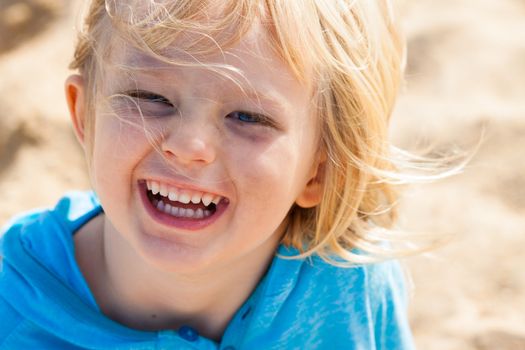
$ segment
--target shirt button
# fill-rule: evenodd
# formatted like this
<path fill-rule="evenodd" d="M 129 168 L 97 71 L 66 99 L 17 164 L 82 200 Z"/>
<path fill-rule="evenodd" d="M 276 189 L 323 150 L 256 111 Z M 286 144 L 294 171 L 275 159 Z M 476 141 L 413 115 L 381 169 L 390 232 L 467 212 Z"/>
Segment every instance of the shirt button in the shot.
<path fill-rule="evenodd" d="M 199 337 L 198 332 L 194 329 L 188 326 L 182 326 L 178 331 L 179 336 L 184 339 L 190 341 L 196 341 Z"/>

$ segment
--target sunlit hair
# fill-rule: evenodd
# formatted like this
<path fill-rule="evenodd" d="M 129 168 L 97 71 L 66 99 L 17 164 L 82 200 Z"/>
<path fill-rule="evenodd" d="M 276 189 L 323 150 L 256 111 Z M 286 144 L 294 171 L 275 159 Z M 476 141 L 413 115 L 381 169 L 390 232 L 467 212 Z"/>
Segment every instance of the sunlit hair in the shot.
<path fill-rule="evenodd" d="M 194 58 L 193 64 L 200 64 L 199 57 L 225 49 L 238 42 L 257 19 L 268 28 L 272 48 L 288 65 L 299 81 L 311 81 L 315 91 L 314 100 L 321 132 L 320 148 L 326 157 L 319 180 L 324 183 L 321 203 L 313 208 L 304 208 L 294 205 L 289 211 L 287 228 L 282 243 L 298 248 L 306 256 L 316 254 L 335 265 L 349 265 L 401 256 L 411 251 L 409 238 L 395 231 L 397 193 L 393 187 L 415 179 L 401 173 L 399 163 L 404 154 L 390 146 L 388 139 L 388 123 L 402 79 L 405 55 L 405 43 L 396 26 L 396 19 L 389 0 L 244 0 L 198 1 L 188 0 L 166 1 L 148 1 L 93 0 L 80 35 L 71 69 L 79 69 L 86 80 L 88 108 L 93 108 L 104 63 L 107 58 L 112 35 L 118 34 L 134 47 L 160 60 L 176 64 L 166 53 L 173 48 Z M 89 118 L 85 136 L 90 139 L 95 118 Z"/>

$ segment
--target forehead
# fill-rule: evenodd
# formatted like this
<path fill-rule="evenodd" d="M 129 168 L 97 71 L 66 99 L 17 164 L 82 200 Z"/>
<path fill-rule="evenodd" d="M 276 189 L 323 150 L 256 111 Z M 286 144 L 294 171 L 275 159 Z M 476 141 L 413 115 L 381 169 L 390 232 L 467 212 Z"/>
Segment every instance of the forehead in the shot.
<path fill-rule="evenodd" d="M 231 46 L 224 48 L 218 47 L 215 51 L 204 54 L 189 52 L 183 49 L 188 46 L 175 41 L 171 46 L 164 50 L 161 55 L 138 48 L 119 36 L 114 36 L 110 58 L 110 66 L 117 75 L 124 69 L 133 76 L 156 80 L 158 83 L 180 81 L 191 84 L 194 89 L 208 89 L 222 94 L 230 89 L 237 89 L 248 95 L 256 95 L 262 97 L 273 97 L 272 99 L 289 104 L 308 106 L 311 99 L 312 87 L 297 79 L 290 68 L 277 54 L 275 49 L 270 46 L 270 41 L 268 30 L 259 23 L 253 25 L 247 33 Z"/>
<path fill-rule="evenodd" d="M 283 73 L 288 73 L 289 69 L 283 61 L 277 57 L 275 49 L 269 45 L 271 41 L 268 32 L 265 27 L 256 22 L 249 31 L 229 45 L 221 46 L 219 39 L 207 36 L 203 38 L 201 34 L 185 33 L 172 33 L 177 36 L 173 43 L 167 47 L 158 47 L 134 40 L 130 40 L 117 31 L 111 40 L 110 49 L 110 63 L 115 63 L 120 66 L 136 70 L 163 69 L 172 69 L 178 67 L 196 67 L 209 68 L 229 65 L 238 68 L 245 67 L 254 60 L 265 68 L 279 70 Z M 171 34 L 169 30 L 158 34 L 167 36 Z"/>

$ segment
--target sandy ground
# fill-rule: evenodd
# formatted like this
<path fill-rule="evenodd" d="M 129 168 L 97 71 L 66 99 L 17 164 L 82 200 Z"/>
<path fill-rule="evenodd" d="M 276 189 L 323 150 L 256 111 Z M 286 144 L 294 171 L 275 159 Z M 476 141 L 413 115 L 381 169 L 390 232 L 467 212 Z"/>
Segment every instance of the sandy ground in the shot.
<path fill-rule="evenodd" d="M 418 348 L 426 350 L 512 350 L 525 349 L 525 253 L 525 144 L 525 2 L 521 0 L 406 0 L 402 9 L 409 41 L 409 56 L 406 90 L 400 98 L 392 124 L 392 137 L 397 145 L 411 149 L 423 144 L 433 144 L 439 150 L 471 149 L 483 134 L 484 141 L 463 174 L 436 183 L 414 186 L 404 193 L 401 226 L 415 231 L 454 235 L 452 242 L 431 255 L 408 259 L 415 285 L 410 313 Z M 73 46 L 73 31 L 78 11 L 77 1 L 57 0 L 1 0 L 0 5 L 0 189 L 3 199 L 0 209 L 0 224 L 16 213 L 33 207 L 51 205 L 65 190 L 89 187 L 81 152 L 70 129 L 62 88 Z"/>

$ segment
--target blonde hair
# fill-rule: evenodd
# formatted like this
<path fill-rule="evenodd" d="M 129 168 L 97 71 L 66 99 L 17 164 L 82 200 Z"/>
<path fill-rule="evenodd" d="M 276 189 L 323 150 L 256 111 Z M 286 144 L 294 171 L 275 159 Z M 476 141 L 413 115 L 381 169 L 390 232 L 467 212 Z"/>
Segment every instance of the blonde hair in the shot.
<path fill-rule="evenodd" d="M 158 58 L 169 61 L 162 53 L 180 36 L 189 33 L 197 36 L 183 48 L 192 55 L 223 49 L 236 42 L 245 34 L 256 19 L 261 20 L 269 29 L 273 49 L 289 66 L 299 80 L 313 79 L 319 120 L 321 127 L 321 147 L 326 155 L 322 176 L 323 190 L 321 203 L 313 208 L 304 208 L 294 205 L 288 214 L 288 225 L 282 243 L 299 248 L 302 257 L 316 254 L 333 264 L 348 265 L 398 256 L 407 252 L 406 247 L 398 248 L 399 237 L 392 230 L 397 215 L 395 206 L 397 195 L 393 185 L 403 182 L 403 177 L 395 168 L 388 139 L 388 123 L 402 79 L 405 55 L 405 43 L 398 30 L 390 0 L 230 0 L 220 1 L 220 15 L 210 16 L 218 7 L 217 1 L 137 1 L 93 0 L 80 35 L 71 68 L 80 70 L 87 81 L 87 106 L 93 105 L 100 65 L 108 51 L 104 44 L 109 42 L 110 26 L 117 30 L 133 45 Z M 85 128 L 88 139 L 93 129 L 92 120 Z"/>

